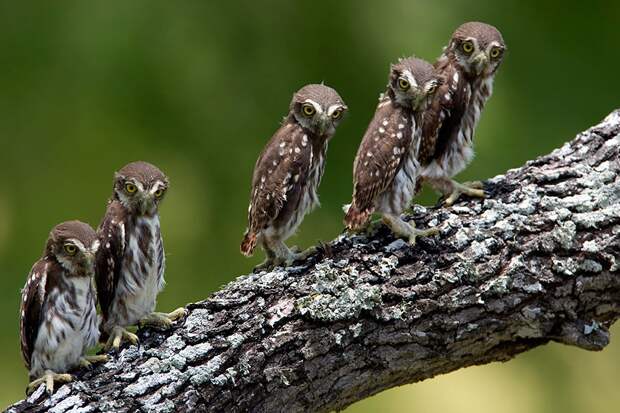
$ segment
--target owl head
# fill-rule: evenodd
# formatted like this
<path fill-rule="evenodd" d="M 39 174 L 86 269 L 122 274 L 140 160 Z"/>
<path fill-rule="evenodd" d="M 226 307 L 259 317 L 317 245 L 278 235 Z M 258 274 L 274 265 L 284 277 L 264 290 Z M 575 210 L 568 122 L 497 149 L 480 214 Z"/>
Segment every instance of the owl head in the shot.
<path fill-rule="evenodd" d="M 313 135 L 320 137 L 330 137 L 334 135 L 336 128 L 340 123 L 345 114 L 348 109 L 339 95 L 335 90 L 322 84 L 311 84 L 305 86 L 295 93 L 291 102 L 289 112 L 302 127 L 311 131 Z"/>
<path fill-rule="evenodd" d="M 404 106 L 410 107 L 414 110 L 423 110 L 434 95 L 439 86 L 443 83 L 443 79 L 436 71 L 431 64 L 421 59 L 410 57 L 401 60 L 396 64 L 392 65 L 388 87 L 388 93 L 395 101 Z"/>
<path fill-rule="evenodd" d="M 96 233 L 90 225 L 79 221 L 68 221 L 55 226 L 50 233 L 46 245 L 45 255 L 55 257 L 58 262 L 66 269 L 69 276 L 91 276 L 94 272 L 94 264 L 95 256 L 100 244 Z"/>
<path fill-rule="evenodd" d="M 114 182 L 114 198 L 118 200 L 132 214 L 141 216 L 146 215 L 151 216 L 157 213 L 158 207 L 168 189 L 169 181 L 162 171 L 150 163 L 139 161 L 130 163 L 115 173 Z"/>
<path fill-rule="evenodd" d="M 470 76 L 480 76 L 485 77 L 493 75 L 498 68 L 502 61 L 506 47 L 501 33 L 494 27 L 485 23 L 475 22 L 469 22 L 462 25 L 456 29 L 446 50 L 445 54 L 452 56 L 456 63 Z"/>

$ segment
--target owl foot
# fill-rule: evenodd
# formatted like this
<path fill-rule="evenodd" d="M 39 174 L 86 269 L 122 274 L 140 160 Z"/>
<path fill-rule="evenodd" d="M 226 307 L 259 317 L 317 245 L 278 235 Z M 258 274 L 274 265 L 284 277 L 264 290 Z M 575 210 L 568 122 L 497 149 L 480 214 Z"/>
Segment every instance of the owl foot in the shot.
<path fill-rule="evenodd" d="M 184 308 L 179 308 L 170 313 L 153 312 L 141 320 L 140 321 L 140 326 L 147 326 L 156 327 L 160 328 L 167 329 L 171 327 L 173 322 L 182 318 L 187 315 L 187 310 Z"/>
<path fill-rule="evenodd" d="M 35 380 L 28 384 L 26 392 L 27 396 L 28 395 L 32 394 L 41 384 L 45 384 L 47 393 L 50 395 L 54 393 L 54 382 L 62 383 L 62 384 L 70 382 L 73 380 L 73 376 L 69 374 L 58 374 L 50 370 L 46 370 L 43 376 Z"/>
<path fill-rule="evenodd" d="M 275 258 L 276 265 L 282 265 L 286 267 L 290 267 L 297 261 L 302 261 L 306 259 L 313 254 L 317 252 L 317 248 L 313 246 L 303 251 L 302 251 L 296 246 L 294 246 L 286 253 L 279 257 Z"/>
<path fill-rule="evenodd" d="M 418 237 L 425 237 L 437 235 L 439 232 L 438 228 L 433 227 L 423 230 L 417 229 L 414 222 L 405 222 L 399 217 L 392 215 L 384 215 L 383 220 L 397 237 L 405 238 L 411 246 L 415 245 Z"/>
<path fill-rule="evenodd" d="M 81 358 L 79 363 L 81 368 L 86 368 L 88 369 L 92 367 L 92 364 L 103 363 L 108 361 L 110 357 L 104 354 L 105 355 L 99 355 L 85 356 Z"/>
<path fill-rule="evenodd" d="M 483 189 L 483 183 L 479 181 L 467 182 L 461 184 L 453 180 L 452 181 L 452 186 L 453 190 L 444 202 L 444 206 L 451 206 L 458 200 L 461 195 L 466 195 L 472 197 L 485 198 L 485 193 Z"/>
<path fill-rule="evenodd" d="M 122 341 L 127 341 L 136 346 L 139 342 L 138 336 L 128 331 L 124 328 L 119 326 L 115 326 L 112 330 L 108 339 L 104 347 L 105 351 L 109 351 L 111 349 L 118 351 L 121 345 Z"/>

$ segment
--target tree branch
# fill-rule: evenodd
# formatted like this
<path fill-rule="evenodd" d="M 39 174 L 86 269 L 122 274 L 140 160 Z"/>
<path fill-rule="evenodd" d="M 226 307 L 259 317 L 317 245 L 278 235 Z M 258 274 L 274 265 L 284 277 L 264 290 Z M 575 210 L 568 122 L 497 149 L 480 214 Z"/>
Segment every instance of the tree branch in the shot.
<path fill-rule="evenodd" d="M 250 411 L 263 412 L 326 411 L 340 408 L 393 386 L 415 382 L 471 365 L 510 360 L 515 355 L 553 340 L 589 350 L 600 350 L 609 343 L 608 327 L 620 316 L 620 111 L 615 111 L 602 122 L 554 152 L 487 181 L 488 200 L 468 200 L 449 208 L 416 208 L 413 217 L 420 227 L 435 225 L 442 231 L 439 237 L 420 239 L 414 248 L 392 237 L 384 227 L 373 238 L 343 235 L 298 267 L 242 276 L 205 301 L 189 305 L 189 317 L 170 331 L 141 330 L 142 347 L 128 347 L 106 364 L 86 372 L 77 372 L 78 381 L 61 387 L 51 399 L 44 396 L 42 386 L 32 397 L 9 408 L 9 412 L 44 411 L 64 412 L 129 411 Z"/>

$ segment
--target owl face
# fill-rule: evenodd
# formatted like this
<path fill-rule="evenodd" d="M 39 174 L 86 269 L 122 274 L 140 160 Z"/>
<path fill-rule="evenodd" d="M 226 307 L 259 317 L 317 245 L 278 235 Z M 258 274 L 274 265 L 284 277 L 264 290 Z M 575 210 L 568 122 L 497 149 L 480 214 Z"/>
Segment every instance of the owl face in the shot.
<path fill-rule="evenodd" d="M 145 162 L 134 162 L 125 166 L 115 174 L 114 187 L 114 196 L 126 208 L 133 214 L 138 215 L 154 215 L 157 211 L 159 204 L 163 199 L 168 187 L 168 179 L 158 168 Z"/>
<path fill-rule="evenodd" d="M 396 64 L 391 66 L 390 82 L 388 87 L 397 102 L 404 106 L 410 107 L 414 110 L 424 110 L 431 100 L 439 86 L 443 83 L 443 79 L 437 74 L 431 64 L 423 60 L 415 58 L 402 59 Z"/>
<path fill-rule="evenodd" d="M 342 99 L 334 89 L 324 85 L 312 84 L 304 87 L 297 92 L 293 97 L 290 107 L 290 111 L 298 123 L 304 128 L 309 130 L 316 136 L 329 138 L 334 135 L 336 129 L 342 120 L 348 109 Z"/>
<path fill-rule="evenodd" d="M 66 269 L 69 276 L 91 276 L 94 272 L 94 264 L 95 256 L 100 244 L 98 239 L 96 233 L 90 225 L 77 221 L 70 221 L 58 225 L 52 229 L 47 241 L 46 250 L 46 254 L 54 256 L 61 265 Z"/>
<path fill-rule="evenodd" d="M 502 61 L 506 47 L 501 34 L 495 27 L 484 23 L 474 22 L 462 24 L 454 33 L 449 46 L 449 50 L 454 56 L 458 65 L 468 74 L 474 76 L 481 76 L 485 77 L 494 74 Z"/>

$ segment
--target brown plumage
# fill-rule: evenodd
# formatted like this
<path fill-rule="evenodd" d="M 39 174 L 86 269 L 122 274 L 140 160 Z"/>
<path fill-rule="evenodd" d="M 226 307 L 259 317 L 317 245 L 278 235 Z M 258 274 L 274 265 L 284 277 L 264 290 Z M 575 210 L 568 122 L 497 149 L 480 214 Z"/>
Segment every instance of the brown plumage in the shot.
<path fill-rule="evenodd" d="M 374 116 L 361 142 L 354 164 L 354 185 L 353 200 L 346 213 L 345 223 L 351 230 L 358 230 L 365 225 L 370 215 L 375 212 L 380 213 L 397 235 L 407 237 L 411 242 L 415 242 L 415 237 L 427 233 L 416 230 L 409 224 L 402 221 L 399 216 L 415 196 L 419 171 L 418 156 L 418 148 L 420 144 L 421 118 L 424 110 L 443 81 L 430 64 L 420 59 L 407 58 L 392 66 L 387 92 L 381 99 Z"/>
<path fill-rule="evenodd" d="M 318 204 L 317 190 L 324 171 L 327 145 L 348 108 L 336 91 L 329 87 L 315 84 L 305 86 L 294 95 L 289 108 L 289 114 L 263 150 L 256 163 L 253 175 L 248 216 L 248 228 L 241 244 L 241 252 L 247 256 L 252 254 L 256 245 L 260 242 L 267 254 L 266 269 L 281 264 L 288 265 L 302 256 L 291 252 L 283 242 L 295 231 L 303 219 L 304 215 Z"/>
<path fill-rule="evenodd" d="M 158 210 L 169 186 L 169 181 L 165 174 L 154 165 L 144 162 L 133 162 L 120 169 L 114 176 L 113 194 L 108 204 L 106 213 L 98 229 L 98 234 L 102 244 L 97 257 L 97 289 L 102 315 L 102 332 L 111 337 L 106 344 L 106 348 L 118 348 L 123 338 L 133 343 L 138 341 L 135 335 L 126 331 L 125 327 L 142 322 L 169 326 L 172 320 L 180 317 L 184 311 L 173 312 L 173 316 L 154 312 L 158 293 L 163 289 L 164 281 L 165 257 Z"/>
<path fill-rule="evenodd" d="M 29 386 L 30 392 L 40 384 L 46 383 L 48 392 L 53 392 L 53 381 L 71 381 L 71 376 L 64 373 L 80 365 L 84 357 L 85 351 L 96 344 L 99 336 L 95 294 L 92 284 L 94 273 L 94 260 L 99 244 L 95 231 L 87 224 L 77 221 L 70 221 L 58 225 L 52 229 L 47 241 L 43 257 L 33 265 L 26 284 L 22 292 L 20 326 L 21 352 L 32 382 Z"/>
<path fill-rule="evenodd" d="M 463 170 L 473 158 L 473 135 L 486 101 L 491 96 L 494 76 L 502 61 L 506 47 L 501 34 L 496 28 L 485 23 L 471 22 L 464 24 L 457 28 L 444 52 L 435 64 L 436 69 L 445 77 L 446 83 L 440 88 L 425 115 L 422 135 L 424 143 L 420 151 L 423 178 L 448 196 L 446 203 L 450 205 L 462 194 L 473 196 L 484 196 L 480 182 L 464 186 L 450 179 Z"/>

